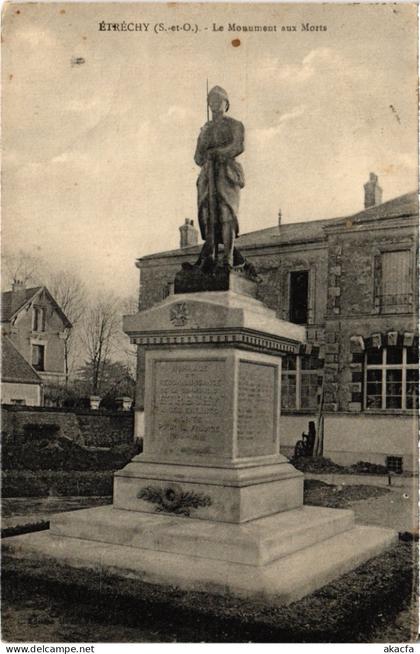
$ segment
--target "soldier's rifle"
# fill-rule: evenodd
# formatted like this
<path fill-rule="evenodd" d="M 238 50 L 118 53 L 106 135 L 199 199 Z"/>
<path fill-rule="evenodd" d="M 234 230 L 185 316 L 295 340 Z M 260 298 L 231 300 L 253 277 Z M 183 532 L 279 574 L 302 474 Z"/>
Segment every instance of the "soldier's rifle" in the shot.
<path fill-rule="evenodd" d="M 214 255 L 217 247 L 215 230 L 217 205 L 216 204 L 215 174 L 214 159 L 210 158 L 207 160 L 208 180 L 208 200 L 209 216 L 207 230 L 206 239 L 211 245 L 212 255 Z M 207 124 L 210 120 L 208 98 L 208 80 L 207 78 L 206 95 L 207 117 Z"/>

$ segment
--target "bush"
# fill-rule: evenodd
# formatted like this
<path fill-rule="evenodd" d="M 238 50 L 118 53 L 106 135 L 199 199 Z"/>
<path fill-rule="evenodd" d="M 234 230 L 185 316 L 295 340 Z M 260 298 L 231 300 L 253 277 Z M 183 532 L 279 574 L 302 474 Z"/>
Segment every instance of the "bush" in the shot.
<path fill-rule="evenodd" d="M 40 497 L 48 495 L 49 488 L 48 483 L 37 474 L 31 471 L 25 471 L 3 471 L 2 476 L 2 496 L 6 498 L 9 497 Z"/>
<path fill-rule="evenodd" d="M 54 438 L 58 433 L 61 427 L 57 424 L 50 424 L 28 423 L 23 424 L 24 439 L 33 440 L 39 439 L 41 440 Z"/>
<path fill-rule="evenodd" d="M 41 520 L 34 523 L 27 523 L 23 525 L 17 525 L 13 527 L 3 528 L 1 530 L 1 538 L 5 538 L 12 537 L 27 533 L 45 530 L 48 530 L 50 526 L 50 522 L 45 520 Z"/>
<path fill-rule="evenodd" d="M 341 466 L 335 463 L 330 459 L 320 456 L 310 456 L 306 457 L 291 458 L 290 461 L 296 468 L 303 472 L 325 474 L 331 473 L 346 474 L 376 474 L 380 475 L 389 474 L 386 466 L 363 461 L 360 461 L 355 464 L 348 466 Z"/>
<path fill-rule="evenodd" d="M 4 471 L 2 477 L 2 494 L 4 498 L 17 497 L 44 497 L 49 495 L 68 496 L 112 496 L 113 482 L 113 471 L 47 471 L 37 472 L 25 470 L 15 470 L 13 471 Z"/>
<path fill-rule="evenodd" d="M 306 457 L 291 458 L 290 461 L 297 469 L 303 472 L 322 473 L 330 473 L 343 472 L 343 467 L 336 464 L 330 459 L 320 456 L 310 456 Z"/>
<path fill-rule="evenodd" d="M 77 471 L 100 470 L 116 470 L 123 467 L 137 454 L 141 451 L 141 445 L 138 440 L 125 444 L 117 445 L 109 449 L 90 449 L 79 445 L 70 439 L 58 436 L 49 438 L 40 437 L 39 433 L 37 438 L 24 438 L 19 441 L 6 441 L 3 446 L 3 460 L 2 464 L 3 470 L 30 470 L 34 471 L 47 470 L 73 470 Z"/>
<path fill-rule="evenodd" d="M 359 461 L 355 464 L 349 466 L 349 471 L 357 473 L 380 474 L 388 474 L 388 470 L 386 466 L 363 461 Z"/>

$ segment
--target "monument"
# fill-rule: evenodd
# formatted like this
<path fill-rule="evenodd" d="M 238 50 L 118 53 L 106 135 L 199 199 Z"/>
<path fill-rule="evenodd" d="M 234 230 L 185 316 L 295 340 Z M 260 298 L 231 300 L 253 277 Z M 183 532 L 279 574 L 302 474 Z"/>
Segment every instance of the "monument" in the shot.
<path fill-rule="evenodd" d="M 114 505 L 62 514 L 52 519 L 49 533 L 29 534 L 11 539 L 10 547 L 60 559 L 85 568 L 102 566 L 124 575 L 159 584 L 168 584 L 188 589 L 263 598 L 273 604 L 284 604 L 296 600 L 384 550 L 398 538 L 393 530 L 355 525 L 353 511 L 303 506 L 303 477 L 280 452 L 282 433 L 280 407 L 282 355 L 298 352 L 305 339 L 305 327 L 281 320 L 257 298 L 257 277 L 234 246 L 238 225 L 239 190 L 243 184 L 242 170 L 234 159 L 243 149 L 243 125 L 224 116 L 228 104 L 227 93 L 216 86 L 207 97 L 214 117 L 200 132 L 195 159 L 201 169 L 198 185 L 198 212 L 205 242 L 198 261 L 177 273 L 174 293 L 150 309 L 125 318 L 124 328 L 131 340 L 146 351 L 144 451 L 114 475 Z"/>

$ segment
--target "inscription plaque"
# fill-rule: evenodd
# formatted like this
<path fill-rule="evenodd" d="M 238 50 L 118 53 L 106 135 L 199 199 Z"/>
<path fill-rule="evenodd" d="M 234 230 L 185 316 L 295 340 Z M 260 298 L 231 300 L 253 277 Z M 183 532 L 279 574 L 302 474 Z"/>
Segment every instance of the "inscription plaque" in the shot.
<path fill-rule="evenodd" d="M 184 460 L 189 455 L 205 457 L 221 455 L 223 451 L 225 432 L 225 361 L 203 360 L 168 360 L 155 362 L 154 367 L 153 429 L 151 437 L 154 451 L 159 453 L 178 457 Z"/>
<path fill-rule="evenodd" d="M 275 415 L 276 405 L 275 400 L 276 382 L 275 375 L 277 369 L 273 366 L 244 361 L 240 361 L 239 366 L 238 405 L 237 423 L 238 445 L 238 456 L 245 457 L 267 455 L 275 453 Z"/>

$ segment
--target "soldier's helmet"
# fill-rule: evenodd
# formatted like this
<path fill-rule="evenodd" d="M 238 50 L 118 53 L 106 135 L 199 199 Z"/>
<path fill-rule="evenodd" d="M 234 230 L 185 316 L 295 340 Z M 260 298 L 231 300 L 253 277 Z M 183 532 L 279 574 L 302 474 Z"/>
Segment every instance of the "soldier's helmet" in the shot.
<path fill-rule="evenodd" d="M 227 104 L 226 112 L 227 110 L 228 112 L 230 104 L 227 93 L 222 87 L 216 85 L 209 91 L 208 96 L 208 103 L 209 103 L 211 96 L 216 96 L 221 98 L 225 100 Z"/>

